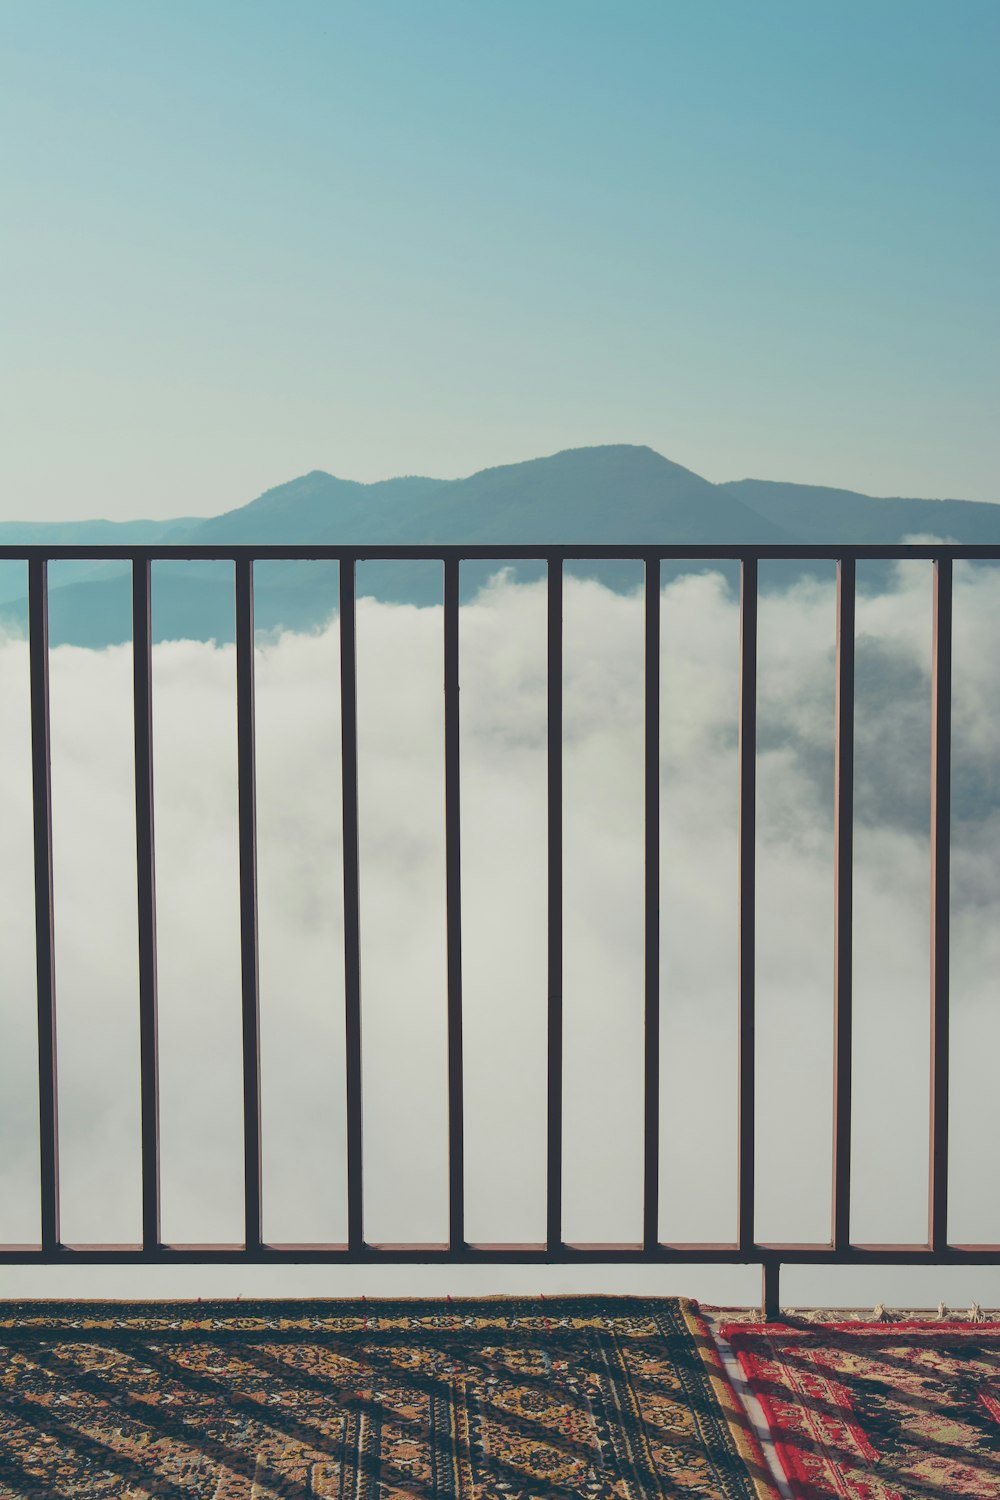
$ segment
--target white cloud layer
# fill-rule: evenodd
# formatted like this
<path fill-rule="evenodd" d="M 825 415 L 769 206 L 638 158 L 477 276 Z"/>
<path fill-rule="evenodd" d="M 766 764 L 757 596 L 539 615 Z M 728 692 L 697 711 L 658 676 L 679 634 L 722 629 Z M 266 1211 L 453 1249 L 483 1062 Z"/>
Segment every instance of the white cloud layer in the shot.
<path fill-rule="evenodd" d="M 463 874 L 467 1129 L 467 1234 L 475 1240 L 544 1238 L 546 928 L 544 588 L 500 578 L 462 611 Z M 448 1233 L 441 611 L 360 602 L 358 617 L 367 1237 L 384 1240 L 443 1240 Z M 643 601 L 568 578 L 565 599 L 565 1236 L 575 1240 L 635 1239 L 641 1231 Z M 346 1238 L 338 638 L 336 619 L 323 633 L 261 643 L 257 663 L 260 926 L 266 1236 L 282 1240 Z M 730 1240 L 735 1234 L 737 608 L 721 577 L 709 573 L 673 581 L 662 594 L 662 1236 Z M 829 1235 L 832 1026 L 832 808 L 834 591 L 829 581 L 804 581 L 761 598 L 758 794 L 758 1232 L 762 1239 L 823 1240 Z M 915 1242 L 926 1236 L 928 1005 L 930 568 L 901 565 L 892 592 L 859 596 L 855 962 L 855 1238 Z M 241 1123 L 234 648 L 178 641 L 154 649 L 155 747 L 164 1235 L 176 1241 L 241 1239 Z M 63 1233 L 70 1242 L 138 1239 L 138 1051 L 130 650 L 55 649 L 51 663 Z M 957 567 L 955 601 L 952 1238 L 1000 1242 L 997 1178 L 1000 932 L 1000 669 L 995 652 L 1000 606 L 993 570 Z M 0 1238 L 37 1239 L 36 1080 L 27 645 L 11 639 L 0 646 L 0 795 L 4 1045 L 0 1049 Z M 884 1299 L 937 1300 L 946 1283 L 935 1273 L 878 1272 Z M 652 1289 L 648 1278 L 593 1269 L 571 1283 Z M 689 1275 L 689 1289 L 746 1286 L 746 1272 Z M 1000 1301 L 995 1272 L 975 1272 L 978 1300 Z M 401 1267 L 390 1284 L 398 1293 L 416 1281 Z"/>

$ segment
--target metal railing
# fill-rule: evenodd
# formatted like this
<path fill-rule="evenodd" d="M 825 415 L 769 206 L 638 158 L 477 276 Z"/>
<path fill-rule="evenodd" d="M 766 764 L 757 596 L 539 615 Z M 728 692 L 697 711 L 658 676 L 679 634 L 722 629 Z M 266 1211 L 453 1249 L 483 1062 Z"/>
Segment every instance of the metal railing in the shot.
<path fill-rule="evenodd" d="M 442 546 L 0 547 L 0 560 L 26 561 L 28 575 L 34 833 L 42 1241 L 38 1245 L 0 1245 L 0 1263 L 691 1263 L 761 1264 L 764 1311 L 777 1314 L 780 1265 L 1000 1265 L 1000 1244 L 956 1244 L 948 1240 L 949 851 L 950 851 L 952 577 L 954 560 L 1000 561 L 1000 546 Z M 443 564 L 449 1236 L 447 1243 L 370 1244 L 363 1230 L 357 707 L 356 562 L 435 560 Z M 261 1227 L 260 1021 L 257 925 L 253 561 L 333 561 L 339 563 L 345 965 L 348 1241 L 345 1244 L 266 1244 Z M 547 565 L 547 845 L 548 846 L 546 1238 L 543 1244 L 469 1244 L 465 1236 L 459 745 L 459 564 L 475 560 L 543 560 Z M 153 816 L 151 562 L 193 560 L 233 562 L 235 569 L 245 1231 L 243 1244 L 164 1244 L 160 1235 L 156 902 Z M 82 559 L 131 561 L 132 579 L 141 1074 L 142 1244 L 64 1245 L 59 1220 L 58 1093 L 49 731 L 48 560 Z M 643 1235 L 640 1243 L 565 1243 L 562 1231 L 563 1102 L 562 603 L 565 561 L 637 560 L 645 565 L 645 989 L 644 989 Z M 737 1237 L 734 1243 L 663 1243 L 659 1238 L 660 1024 L 660 601 L 662 560 L 738 561 L 740 565 L 738 1139 Z M 835 701 L 833 1164 L 831 1238 L 825 1243 L 761 1243 L 755 1235 L 755 794 L 758 563 L 762 560 L 835 560 L 837 569 L 836 700 Z M 933 562 L 929 1231 L 925 1244 L 856 1244 L 851 1237 L 854 640 L 857 561 L 923 559 Z"/>

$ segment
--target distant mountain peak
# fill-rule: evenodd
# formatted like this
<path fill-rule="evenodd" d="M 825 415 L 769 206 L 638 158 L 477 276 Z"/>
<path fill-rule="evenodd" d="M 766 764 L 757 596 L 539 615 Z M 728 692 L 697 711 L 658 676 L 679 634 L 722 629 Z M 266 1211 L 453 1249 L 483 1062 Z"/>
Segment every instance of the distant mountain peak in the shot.
<path fill-rule="evenodd" d="M 552 470 L 581 469 L 593 474 L 611 468 L 632 472 L 641 471 L 673 474 L 686 477 L 700 484 L 709 485 L 709 481 L 704 480 L 692 471 L 665 457 L 647 445 L 623 444 L 603 444 L 565 449 L 531 459 L 495 466 L 480 470 L 469 476 L 470 480 L 486 475 L 511 475 L 530 470 L 539 473 Z"/>

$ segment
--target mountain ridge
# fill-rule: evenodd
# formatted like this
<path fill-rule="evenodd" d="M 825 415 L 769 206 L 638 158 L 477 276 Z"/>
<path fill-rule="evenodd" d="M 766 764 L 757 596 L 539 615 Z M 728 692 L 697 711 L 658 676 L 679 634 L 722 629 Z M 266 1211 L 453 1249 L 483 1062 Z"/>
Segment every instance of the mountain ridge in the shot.
<path fill-rule="evenodd" d="M 829 487 L 750 479 L 715 484 L 644 445 L 612 444 L 570 449 L 448 480 L 414 474 L 363 483 L 314 469 L 267 490 L 246 504 L 210 517 L 138 522 L 0 522 L 0 544 L 168 541 L 181 545 L 298 543 L 354 546 L 428 544 L 699 544 L 795 545 L 902 541 L 909 534 L 931 534 L 961 542 L 1000 543 L 1000 505 L 991 502 L 877 497 Z M 53 564 L 50 592 L 50 639 L 104 646 L 130 639 L 127 565 L 90 560 Z M 232 564 L 178 561 L 155 566 L 154 638 L 176 638 L 197 623 L 198 638 L 233 639 Z M 337 604 L 335 563 L 260 563 L 255 571 L 258 621 L 267 628 L 317 628 Z M 359 564 L 358 591 L 398 602 L 429 603 L 441 599 L 439 563 L 373 563 Z M 0 624 L 21 631 L 26 609 L 24 563 L 0 561 Z M 635 586 L 636 564 L 567 565 L 567 572 L 600 578 L 614 589 Z M 468 563 L 462 568 L 463 598 L 473 595 L 497 565 Z M 663 563 L 665 578 L 699 565 Z M 540 577 L 540 566 L 519 565 L 518 578 Z"/>

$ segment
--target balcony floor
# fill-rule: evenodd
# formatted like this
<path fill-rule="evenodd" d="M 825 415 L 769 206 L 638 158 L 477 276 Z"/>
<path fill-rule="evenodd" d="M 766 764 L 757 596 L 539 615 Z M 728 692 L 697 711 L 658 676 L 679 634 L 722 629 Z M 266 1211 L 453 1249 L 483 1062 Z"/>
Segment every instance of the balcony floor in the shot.
<path fill-rule="evenodd" d="M 407 1497 L 521 1500 L 543 1496 L 627 1500 L 681 1493 L 693 1500 L 770 1500 L 776 1493 L 751 1427 L 723 1373 L 717 1349 L 696 1304 L 674 1298 L 560 1296 L 523 1298 L 188 1302 L 25 1302 L 0 1304 L 0 1496 L 116 1500 L 150 1495 L 225 1500 L 323 1496 L 371 1500 Z"/>
<path fill-rule="evenodd" d="M 950 1314 L 846 1312 L 788 1313 L 780 1324 L 762 1325 L 755 1311 L 699 1307 L 682 1299 L 596 1296 L 506 1297 L 493 1298 L 178 1302 L 0 1302 L 0 1500 L 133 1500 L 150 1495 L 228 1500 L 324 1496 L 370 1500 L 404 1497 L 523 1500 L 543 1496 L 627 1500 L 682 1494 L 693 1500 L 760 1500 L 887 1495 L 923 1500 L 938 1495 L 979 1497 L 1000 1495 L 1000 1322 Z"/>

